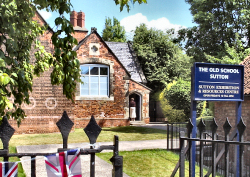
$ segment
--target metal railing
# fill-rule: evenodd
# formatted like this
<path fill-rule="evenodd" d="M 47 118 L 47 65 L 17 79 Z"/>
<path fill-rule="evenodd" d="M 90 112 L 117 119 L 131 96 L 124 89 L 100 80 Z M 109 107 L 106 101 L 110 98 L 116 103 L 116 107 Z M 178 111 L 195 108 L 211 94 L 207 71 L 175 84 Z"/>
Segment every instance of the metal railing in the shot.
<path fill-rule="evenodd" d="M 187 126 L 188 122 L 176 122 L 174 123 L 168 123 L 167 126 L 167 150 L 179 150 L 180 148 L 180 138 L 179 140 L 180 133 L 181 131 L 185 132 L 186 137 L 187 135 Z M 203 120 L 206 125 L 209 125 L 206 128 L 206 132 L 208 137 L 211 133 L 211 129 L 210 124 L 211 124 L 211 120 L 207 120 L 205 121 Z"/>
<path fill-rule="evenodd" d="M 16 157 L 20 158 L 28 155 L 31 159 L 31 177 L 36 177 L 36 158 L 34 157 L 41 156 L 46 156 L 51 155 L 57 153 L 9 153 L 9 142 L 11 138 L 15 131 L 8 122 L 7 118 L 5 116 L 1 125 L 0 126 L 0 137 L 2 141 L 3 145 L 3 149 L 0 150 L 0 157 L 3 157 L 4 162 L 8 162 L 10 157 Z M 113 150 L 113 157 L 109 160 L 113 163 L 112 177 L 123 177 L 123 157 L 119 156 L 118 145 L 119 143 L 118 136 L 114 136 L 114 145 L 103 145 L 94 149 L 92 145 L 89 149 L 84 149 L 86 148 L 80 150 L 81 155 L 90 155 L 90 177 L 95 177 L 95 154 L 100 152 L 104 150 Z M 59 152 L 70 150 L 68 148 L 68 137 L 71 130 L 74 124 L 69 118 L 66 112 L 64 112 L 60 120 L 56 123 L 62 135 L 63 141 L 63 148 L 58 149 L 58 153 Z M 102 129 L 96 122 L 93 116 L 92 116 L 88 124 L 84 129 L 85 132 L 89 139 L 91 145 L 96 144 L 96 140 Z"/>
<path fill-rule="evenodd" d="M 191 138 L 191 134 L 193 127 L 191 120 L 187 125 L 187 135 L 182 130 L 180 133 L 180 158 L 171 176 L 175 175 L 179 168 L 179 176 L 181 177 L 185 176 L 185 160 L 189 160 L 189 166 L 186 170 L 190 171 L 189 172 L 189 176 L 194 176 L 192 169 L 195 169 L 191 166 L 193 165 L 190 158 L 192 154 L 191 148 L 192 142 L 196 142 L 196 163 L 195 165 L 199 167 L 199 171 L 194 174 L 199 174 L 199 176 L 208 176 L 212 174 L 213 177 L 217 175 L 228 177 L 245 177 L 249 176 L 250 172 L 249 170 L 250 168 L 249 156 L 248 147 L 250 147 L 250 142 L 243 142 L 243 134 L 246 128 L 246 127 L 242 119 L 241 119 L 236 128 L 230 135 L 229 133 L 232 128 L 227 118 L 223 127 L 225 136 L 223 137 L 218 136 L 216 133 L 218 127 L 214 119 L 211 123 L 211 134 L 206 133 L 206 126 L 202 120 L 200 122 L 197 127 L 199 131 L 197 138 Z"/>

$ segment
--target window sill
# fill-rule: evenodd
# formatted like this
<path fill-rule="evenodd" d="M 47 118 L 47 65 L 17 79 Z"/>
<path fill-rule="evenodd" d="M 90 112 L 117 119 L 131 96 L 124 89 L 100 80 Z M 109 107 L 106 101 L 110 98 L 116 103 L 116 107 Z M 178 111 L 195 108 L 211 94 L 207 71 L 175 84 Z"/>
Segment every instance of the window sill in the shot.
<path fill-rule="evenodd" d="M 76 95 L 75 100 L 97 100 L 110 101 L 114 101 L 114 97 L 112 96 L 108 97 L 106 96 L 101 97 L 103 96 L 77 96 Z"/>

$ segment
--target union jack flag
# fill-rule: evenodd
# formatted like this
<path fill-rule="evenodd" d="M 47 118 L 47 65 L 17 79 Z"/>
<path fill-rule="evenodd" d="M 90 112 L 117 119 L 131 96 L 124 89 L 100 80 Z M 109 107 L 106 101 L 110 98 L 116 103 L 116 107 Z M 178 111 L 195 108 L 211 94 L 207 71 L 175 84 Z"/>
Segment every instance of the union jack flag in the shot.
<path fill-rule="evenodd" d="M 80 154 L 80 149 L 73 149 L 75 150 L 66 151 L 62 152 L 47 156 L 45 156 L 45 161 L 47 172 L 48 177 L 82 177 L 81 169 Z"/>
<path fill-rule="evenodd" d="M 6 162 L 1 162 L 0 165 L 0 177 L 17 177 L 18 167 L 18 163 L 16 162 L 12 162 L 4 163 Z"/>

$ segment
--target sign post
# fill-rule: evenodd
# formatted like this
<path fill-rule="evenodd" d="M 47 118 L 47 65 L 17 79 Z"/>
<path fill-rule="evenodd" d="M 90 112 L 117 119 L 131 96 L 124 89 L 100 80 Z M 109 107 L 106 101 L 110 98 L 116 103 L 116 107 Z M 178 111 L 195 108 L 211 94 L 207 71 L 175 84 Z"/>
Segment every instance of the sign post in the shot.
<path fill-rule="evenodd" d="M 192 138 L 196 138 L 197 131 L 196 128 L 196 101 L 233 101 L 237 102 L 236 111 L 236 123 L 238 123 L 240 119 L 241 115 L 241 104 L 244 99 L 244 65 L 227 65 L 223 64 L 203 63 L 194 63 L 192 70 L 192 80 L 191 91 L 192 89 L 191 98 L 191 116 L 194 127 L 192 134 Z M 191 157 L 192 172 L 190 173 L 192 177 L 195 177 L 195 152 L 196 148 L 195 145 L 195 141 L 192 144 L 192 159 Z M 239 168 L 239 164 L 237 161 L 236 170 Z M 237 158 L 238 160 L 239 154 L 237 149 Z"/>

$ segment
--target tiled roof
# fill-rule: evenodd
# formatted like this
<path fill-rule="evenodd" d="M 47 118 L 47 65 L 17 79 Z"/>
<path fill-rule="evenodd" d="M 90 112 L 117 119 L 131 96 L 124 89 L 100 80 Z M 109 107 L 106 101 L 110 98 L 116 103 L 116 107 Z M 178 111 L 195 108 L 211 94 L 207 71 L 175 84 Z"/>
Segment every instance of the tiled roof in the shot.
<path fill-rule="evenodd" d="M 111 49 L 118 59 L 123 65 L 130 74 L 132 79 L 137 82 L 144 83 L 146 83 L 147 82 L 145 77 L 141 68 L 138 60 L 132 49 L 131 45 L 128 41 L 128 43 L 116 42 L 106 42 L 106 43 L 110 49 Z"/>
<path fill-rule="evenodd" d="M 244 65 L 244 94 L 250 94 L 250 55 L 248 56 L 244 59 L 245 60 L 241 62 L 240 65 Z"/>

